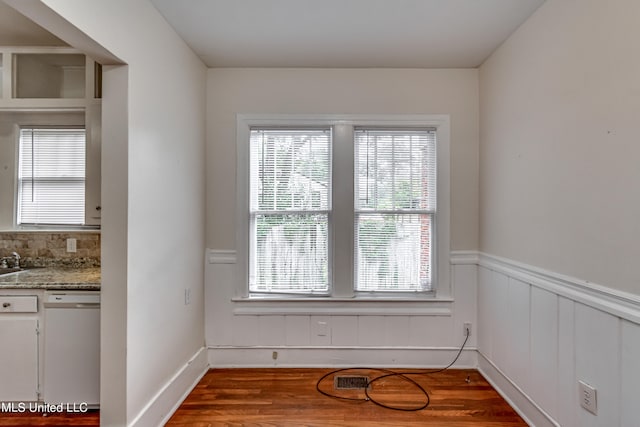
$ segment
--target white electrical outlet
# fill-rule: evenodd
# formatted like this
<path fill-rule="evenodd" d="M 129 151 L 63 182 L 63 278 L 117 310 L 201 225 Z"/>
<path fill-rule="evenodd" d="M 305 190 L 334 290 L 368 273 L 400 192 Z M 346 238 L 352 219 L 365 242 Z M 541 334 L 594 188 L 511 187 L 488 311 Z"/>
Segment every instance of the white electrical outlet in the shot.
<path fill-rule="evenodd" d="M 472 323 L 470 322 L 465 322 L 463 325 L 463 336 L 467 336 L 467 333 L 470 337 L 472 333 Z"/>
<path fill-rule="evenodd" d="M 72 253 L 78 252 L 77 251 L 77 240 L 74 238 L 67 238 L 66 242 L 67 248 L 67 252 Z"/>
<path fill-rule="evenodd" d="M 184 293 L 184 303 L 185 305 L 189 305 L 191 301 L 191 295 L 190 288 L 185 288 Z"/>
<path fill-rule="evenodd" d="M 579 393 L 580 405 L 585 409 L 597 416 L 597 395 L 595 387 L 592 386 L 582 381 L 578 381 L 579 385 Z"/>

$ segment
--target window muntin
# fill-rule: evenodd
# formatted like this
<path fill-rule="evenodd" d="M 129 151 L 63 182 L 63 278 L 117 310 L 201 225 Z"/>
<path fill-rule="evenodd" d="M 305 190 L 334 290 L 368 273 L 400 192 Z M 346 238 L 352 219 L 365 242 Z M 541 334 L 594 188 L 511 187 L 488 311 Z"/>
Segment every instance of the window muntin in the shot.
<path fill-rule="evenodd" d="M 331 129 L 297 129 L 281 128 L 277 129 L 251 129 L 250 134 L 250 195 L 250 242 L 249 291 L 253 293 L 283 293 L 326 294 L 330 291 L 329 238 L 329 219 L 331 200 Z"/>
<path fill-rule="evenodd" d="M 19 155 L 17 209 L 16 222 L 20 225 L 83 225 L 85 221 L 85 190 L 86 172 L 85 159 L 86 155 L 85 128 L 44 128 L 24 127 L 20 129 L 19 144 Z"/>
<path fill-rule="evenodd" d="M 356 291 L 424 292 L 432 290 L 433 236 L 436 200 L 436 133 L 434 129 L 367 129 L 356 129 L 354 134 L 355 156 L 355 282 L 354 287 Z"/>

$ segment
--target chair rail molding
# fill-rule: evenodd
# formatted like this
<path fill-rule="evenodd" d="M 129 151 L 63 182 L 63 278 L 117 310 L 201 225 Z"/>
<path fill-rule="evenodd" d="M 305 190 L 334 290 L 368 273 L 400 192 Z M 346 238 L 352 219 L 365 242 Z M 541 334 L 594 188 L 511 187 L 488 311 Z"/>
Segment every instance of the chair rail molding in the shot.
<path fill-rule="evenodd" d="M 499 272 L 537 287 L 616 316 L 640 325 L 640 296 L 611 288 L 584 280 L 554 272 L 509 259 L 485 253 L 478 252 L 478 265 L 493 271 Z M 470 255 L 466 252 L 465 259 L 469 259 Z"/>

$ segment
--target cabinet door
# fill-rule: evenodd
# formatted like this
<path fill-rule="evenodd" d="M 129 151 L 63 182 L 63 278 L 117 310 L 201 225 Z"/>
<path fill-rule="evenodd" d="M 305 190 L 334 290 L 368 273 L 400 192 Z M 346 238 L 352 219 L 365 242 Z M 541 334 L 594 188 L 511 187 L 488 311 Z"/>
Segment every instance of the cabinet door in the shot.
<path fill-rule="evenodd" d="M 38 342 L 37 331 L 38 319 L 20 318 L 17 314 L 0 316 L 0 401 L 38 401 Z"/>

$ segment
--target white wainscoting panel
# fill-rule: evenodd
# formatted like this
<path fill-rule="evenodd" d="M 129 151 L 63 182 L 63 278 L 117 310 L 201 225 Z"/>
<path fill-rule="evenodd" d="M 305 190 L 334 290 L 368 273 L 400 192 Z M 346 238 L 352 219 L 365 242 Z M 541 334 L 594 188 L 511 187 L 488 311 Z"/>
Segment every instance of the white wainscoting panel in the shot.
<path fill-rule="evenodd" d="M 246 366 L 350 366 L 354 365 L 424 367 L 444 366 L 454 357 L 463 339 L 463 323 L 472 322 L 472 335 L 456 367 L 477 367 L 531 425 L 574 427 L 639 427 L 637 388 L 640 377 L 640 297 L 498 257 L 471 251 L 451 253 L 452 297 L 450 301 L 430 302 L 414 301 L 404 306 L 396 304 L 387 309 L 374 303 L 355 304 L 347 302 L 297 305 L 293 303 L 272 310 L 268 304 L 237 304 L 235 255 L 234 251 L 207 251 L 205 275 L 205 324 L 209 364 L 213 367 Z M 597 389 L 598 415 L 593 415 L 579 406 L 578 379 L 590 383 Z"/>
<path fill-rule="evenodd" d="M 452 294 L 449 299 L 396 301 L 387 304 L 372 300 L 362 302 L 341 300 L 332 302 L 258 301 L 237 299 L 237 269 L 235 252 L 227 250 L 208 250 L 205 259 L 205 321 L 206 341 L 211 366 L 332 366 L 356 363 L 368 361 L 389 366 L 444 366 L 451 361 L 464 341 L 463 326 L 465 322 L 472 322 L 473 333 L 457 366 L 476 366 L 477 296 L 477 253 L 452 254 L 451 265 Z M 278 352 L 278 359 L 273 359 L 273 350 Z"/>
<path fill-rule="evenodd" d="M 523 388 L 528 389 L 530 386 L 530 378 L 531 374 L 530 365 L 530 335 L 531 331 L 530 318 L 530 285 L 516 279 L 509 278 L 508 283 L 508 288 L 507 317 L 510 321 L 504 322 L 507 333 L 506 360 L 505 373 Z"/>
<path fill-rule="evenodd" d="M 453 323 L 450 318 L 446 317 L 409 316 L 409 342 L 411 347 L 428 347 L 436 343 L 440 343 L 445 346 L 454 347 L 460 344 L 463 337 L 462 333 L 463 329 L 462 322 L 456 320 L 464 315 L 455 316 Z M 473 342 L 470 338 L 468 345 L 473 347 Z M 475 317 L 470 320 L 475 326 Z M 470 313 L 467 311 L 460 311 L 463 313 Z M 456 325 L 460 323 L 459 328 Z"/>
<path fill-rule="evenodd" d="M 620 372 L 620 319 L 596 309 L 577 303 L 575 307 L 575 335 L 576 357 L 576 381 L 581 380 L 597 388 L 597 400 L 598 412 L 597 417 L 584 409 L 579 411 L 578 423 L 581 427 L 620 426 L 620 387 L 621 383 Z"/>
<path fill-rule="evenodd" d="M 301 316 L 290 315 L 285 317 L 285 346 L 310 346 L 310 320 L 309 316 Z"/>
<path fill-rule="evenodd" d="M 343 346 L 345 347 L 352 346 L 358 342 L 358 328 L 359 318 L 356 316 L 334 316 L 333 319 L 340 327 L 332 330 L 331 339 L 331 344 L 334 346 Z"/>
<path fill-rule="evenodd" d="M 559 297 L 558 320 L 558 336 L 552 338 L 557 340 L 558 350 L 558 380 L 556 388 L 557 390 L 557 419 L 560 425 L 565 426 L 578 426 L 577 422 L 578 410 L 580 409 L 577 390 L 575 367 L 575 355 L 576 351 L 575 338 L 575 305 L 574 301 L 564 297 Z M 554 357 L 552 353 L 546 356 L 548 360 Z M 554 384 L 552 383 L 546 386 L 554 389 Z"/>
<path fill-rule="evenodd" d="M 472 323 L 472 335 L 469 340 L 469 344 L 475 347 L 477 340 L 477 296 L 477 276 L 478 272 L 477 263 L 477 256 L 473 263 L 465 264 L 460 261 L 467 259 L 462 255 L 455 252 L 452 256 L 452 263 L 454 263 L 451 270 L 452 291 L 455 298 L 453 322 L 449 323 L 450 332 L 445 324 L 445 319 L 438 319 L 442 322 L 431 322 L 428 324 L 437 326 L 430 331 L 430 338 L 438 340 L 435 342 L 444 342 L 451 346 L 457 345 L 460 337 L 464 337 L 463 333 L 464 329 L 464 323 L 468 322 Z M 428 345 L 428 342 L 416 343 L 414 345 Z M 434 317 L 430 320 L 436 320 Z"/>
<path fill-rule="evenodd" d="M 558 358 L 548 356 L 558 354 L 558 296 L 552 293 L 535 287 L 531 287 L 531 304 L 530 308 L 531 314 L 530 367 L 530 396 L 553 417 L 557 417 L 557 387 L 549 386 L 556 383 L 558 375 Z"/>
<path fill-rule="evenodd" d="M 638 325 L 625 320 L 623 320 L 622 325 L 621 370 L 622 375 L 621 384 L 621 426 L 632 426 L 640 424 L 639 405 L 639 395 L 638 386 L 640 383 L 640 329 Z"/>
<path fill-rule="evenodd" d="M 508 356 L 510 347 L 509 334 L 509 321 L 505 321 L 509 318 L 509 277 L 505 275 L 493 273 L 492 278 L 493 282 L 490 287 L 493 296 L 492 301 L 492 309 L 490 315 L 493 317 L 491 333 L 491 337 L 493 361 L 499 367 L 504 370 L 509 364 Z M 480 324 L 478 328 L 484 328 Z"/>
<path fill-rule="evenodd" d="M 568 427 L 639 427 L 640 421 L 637 410 L 637 385 L 640 381 L 640 297 L 624 293 L 522 264 L 479 253 L 478 287 L 478 335 L 479 367 L 482 372 L 532 425 L 554 425 Z M 578 380 L 589 383 L 597 389 L 597 416 L 579 407 Z"/>
<path fill-rule="evenodd" d="M 279 316 L 256 316 L 258 335 L 255 344 L 259 346 L 268 346 L 275 342 L 279 342 L 281 343 L 286 342 L 285 316 Z"/>
<path fill-rule="evenodd" d="M 477 309 L 478 323 L 476 328 L 477 344 L 478 350 L 490 360 L 493 360 L 492 341 L 492 332 L 495 328 L 494 323 L 497 323 L 498 317 L 494 314 L 495 300 L 492 296 L 498 293 L 492 288 L 495 286 L 493 278 L 493 271 L 485 268 L 480 268 L 478 272 L 478 281 L 477 285 L 478 293 L 478 305 Z"/>

